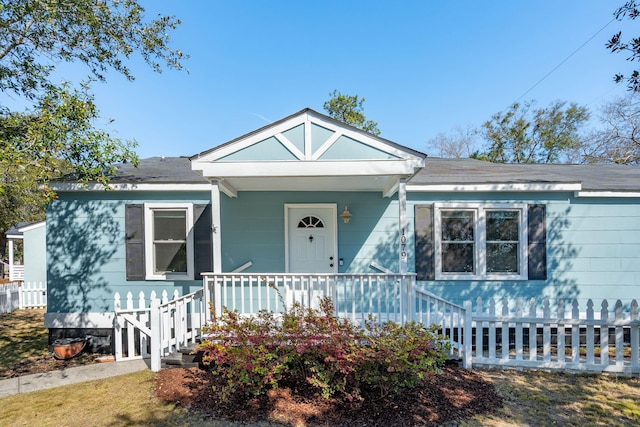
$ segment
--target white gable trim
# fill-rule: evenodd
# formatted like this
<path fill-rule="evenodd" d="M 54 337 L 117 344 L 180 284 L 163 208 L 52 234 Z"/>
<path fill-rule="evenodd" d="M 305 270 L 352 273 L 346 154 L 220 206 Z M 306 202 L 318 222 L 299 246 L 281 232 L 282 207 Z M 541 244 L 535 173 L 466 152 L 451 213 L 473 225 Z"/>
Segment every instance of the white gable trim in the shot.
<path fill-rule="evenodd" d="M 27 225 L 23 227 L 18 228 L 18 231 L 22 233 L 32 230 L 42 227 L 46 225 L 46 221 L 41 221 L 39 222 Z"/>
<path fill-rule="evenodd" d="M 301 151 L 292 144 L 282 133 L 277 133 L 274 137 L 293 154 L 298 158 L 298 159 L 303 160 L 305 157 L 304 153 L 300 152 Z"/>
<path fill-rule="evenodd" d="M 301 159 L 314 160 L 318 158 L 341 136 L 346 136 L 371 147 L 401 159 L 419 159 L 423 162 L 423 157 L 395 146 L 379 138 L 361 131 L 354 129 L 347 125 L 337 124 L 331 120 L 310 110 L 290 118 L 238 139 L 204 154 L 192 157 L 192 164 L 214 162 L 243 150 L 253 145 L 269 138 L 274 137 L 296 156 Z M 312 137 L 311 127 L 312 123 L 325 128 L 335 133 L 313 154 L 311 141 Z M 300 125 L 304 125 L 305 145 L 305 153 L 301 153 L 282 133 Z"/>
<path fill-rule="evenodd" d="M 312 153 L 312 159 L 314 160 L 318 160 L 322 155 L 326 153 L 326 152 L 343 134 L 340 132 L 335 132 L 316 152 Z"/>
<path fill-rule="evenodd" d="M 202 171 L 204 176 L 215 177 L 302 177 L 330 175 L 334 176 L 391 175 L 412 175 L 421 165 L 419 161 L 395 160 L 382 160 L 372 161 L 365 160 L 361 161 L 333 161 L 329 162 L 317 161 L 281 161 L 247 162 L 201 163 L 193 164 L 192 169 Z"/>
<path fill-rule="evenodd" d="M 235 142 L 228 144 L 200 157 L 193 158 L 191 163 L 212 162 L 231 155 L 247 148 L 255 144 L 271 137 L 276 137 L 282 143 L 276 136 L 307 121 L 306 115 L 301 115 L 281 123 L 274 125 L 254 134 L 250 135 L 245 138 L 241 138 Z"/>

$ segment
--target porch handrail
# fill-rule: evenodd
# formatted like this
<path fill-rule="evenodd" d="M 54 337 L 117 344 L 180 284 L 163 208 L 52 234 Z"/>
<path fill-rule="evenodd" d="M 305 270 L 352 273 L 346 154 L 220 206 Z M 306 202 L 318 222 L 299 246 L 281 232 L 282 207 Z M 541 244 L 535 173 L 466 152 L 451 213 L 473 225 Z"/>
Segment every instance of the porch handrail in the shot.
<path fill-rule="evenodd" d="M 202 302 L 203 288 L 179 298 L 176 290 L 170 301 L 165 290 L 162 295 L 162 300 L 156 297 L 155 291 L 151 292 L 148 306 L 143 292 L 139 293 L 138 308 L 134 308 L 133 295 L 129 292 L 126 299 L 126 308 L 122 308 L 119 292 L 114 295 L 114 308 L 115 314 L 114 323 L 115 359 L 119 361 L 150 357 L 150 369 L 156 373 L 161 367 L 161 357 L 166 356 L 173 351 L 177 351 L 181 346 L 196 342 L 206 318 L 206 310 Z M 122 347 L 125 341 L 127 345 L 126 350 Z"/>
<path fill-rule="evenodd" d="M 413 304 L 410 303 L 411 291 L 415 285 L 416 273 L 361 273 L 204 273 L 205 303 L 213 308 L 213 315 L 221 316 L 224 307 L 235 309 L 244 314 L 254 314 L 263 309 L 280 313 L 295 301 L 306 307 L 313 307 L 320 297 L 328 296 L 332 299 L 336 308 L 336 315 L 347 317 L 356 322 L 364 321 L 367 314 L 371 313 L 377 316 L 379 320 L 393 320 L 403 323 L 413 318 Z"/>

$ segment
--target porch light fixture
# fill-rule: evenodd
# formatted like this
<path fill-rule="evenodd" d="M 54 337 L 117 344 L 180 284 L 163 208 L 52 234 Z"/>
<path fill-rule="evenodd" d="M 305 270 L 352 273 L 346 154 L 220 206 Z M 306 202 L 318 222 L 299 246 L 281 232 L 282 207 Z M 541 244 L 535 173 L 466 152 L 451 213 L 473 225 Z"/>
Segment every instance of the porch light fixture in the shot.
<path fill-rule="evenodd" d="M 343 219 L 344 223 L 348 223 L 350 220 L 352 216 L 350 212 L 349 212 L 347 207 L 346 204 L 344 210 L 340 215 L 340 217 Z"/>

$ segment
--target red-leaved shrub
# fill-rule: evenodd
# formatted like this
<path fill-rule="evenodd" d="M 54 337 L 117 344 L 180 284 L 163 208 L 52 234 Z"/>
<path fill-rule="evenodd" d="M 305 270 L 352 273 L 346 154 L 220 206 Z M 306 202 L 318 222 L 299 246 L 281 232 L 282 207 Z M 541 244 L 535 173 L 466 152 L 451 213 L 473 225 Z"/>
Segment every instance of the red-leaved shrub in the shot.
<path fill-rule="evenodd" d="M 362 328 L 335 316 L 333 302 L 328 298 L 323 298 L 318 309 L 305 308 L 298 304 L 281 314 L 262 311 L 252 317 L 243 317 L 238 312 L 226 310 L 207 330 L 208 339 L 201 343 L 199 350 L 203 350 L 205 363 L 209 364 L 213 374 L 225 379 L 218 392 L 227 397 L 242 395 L 260 395 L 277 386 L 284 380 L 304 380 L 317 389 L 327 398 L 333 397 L 354 401 L 363 400 L 363 390 L 382 396 L 399 393 L 404 389 L 417 386 L 428 375 L 437 371 L 446 359 L 448 348 L 436 331 L 436 327 L 427 328 L 413 321 L 402 325 L 390 322 L 379 324 L 371 317 Z"/>

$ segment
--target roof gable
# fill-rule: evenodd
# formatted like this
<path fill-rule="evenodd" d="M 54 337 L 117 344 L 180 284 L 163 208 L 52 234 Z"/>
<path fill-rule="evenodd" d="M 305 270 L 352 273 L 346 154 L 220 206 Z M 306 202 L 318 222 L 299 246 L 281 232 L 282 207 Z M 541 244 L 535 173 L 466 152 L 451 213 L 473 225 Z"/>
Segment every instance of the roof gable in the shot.
<path fill-rule="evenodd" d="M 424 165 L 425 154 L 368 133 L 309 109 L 305 109 L 295 114 L 224 144 L 191 157 L 192 170 L 201 172 L 205 178 L 224 183 L 228 195 L 235 196 L 237 190 L 279 190 L 382 191 L 389 196 L 395 184 L 402 178 L 408 178 Z"/>
<path fill-rule="evenodd" d="M 335 160 L 340 159 L 363 160 L 425 158 L 424 154 L 368 133 L 309 109 L 305 109 L 293 115 L 214 148 L 191 157 L 191 160 L 199 163 L 215 161 L 260 161 L 283 160 L 294 160 Z"/>

